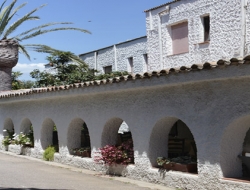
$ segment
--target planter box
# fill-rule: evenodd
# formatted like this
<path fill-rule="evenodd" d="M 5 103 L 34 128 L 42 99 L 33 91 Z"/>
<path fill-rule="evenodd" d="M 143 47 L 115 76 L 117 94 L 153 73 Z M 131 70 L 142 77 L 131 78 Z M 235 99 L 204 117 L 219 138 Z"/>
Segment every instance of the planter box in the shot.
<path fill-rule="evenodd" d="M 76 154 L 76 156 L 85 157 L 91 157 L 91 152 L 89 151 L 85 151 L 83 152 L 76 152 L 75 156 Z"/>
<path fill-rule="evenodd" d="M 164 164 L 163 167 L 164 169 L 169 170 L 178 171 L 192 173 L 197 173 L 197 164 L 188 164 L 172 163 L 167 163 L 169 164 Z"/>

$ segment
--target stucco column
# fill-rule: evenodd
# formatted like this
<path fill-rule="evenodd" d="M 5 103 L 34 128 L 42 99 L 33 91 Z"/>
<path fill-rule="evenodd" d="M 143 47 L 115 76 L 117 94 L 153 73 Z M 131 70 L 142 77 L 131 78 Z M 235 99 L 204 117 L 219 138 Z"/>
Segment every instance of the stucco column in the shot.
<path fill-rule="evenodd" d="M 18 58 L 18 42 L 14 40 L 1 40 L 0 43 L 0 91 L 4 91 L 11 90 L 11 76 L 12 68 L 17 64 Z"/>

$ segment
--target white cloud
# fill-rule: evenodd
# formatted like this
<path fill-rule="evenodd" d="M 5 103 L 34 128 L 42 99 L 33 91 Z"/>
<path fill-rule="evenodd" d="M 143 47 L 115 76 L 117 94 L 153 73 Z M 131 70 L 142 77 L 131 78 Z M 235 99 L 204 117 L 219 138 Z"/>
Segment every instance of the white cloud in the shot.
<path fill-rule="evenodd" d="M 35 80 L 30 77 L 29 73 L 35 69 L 40 69 L 38 70 L 42 71 L 46 68 L 45 67 L 44 65 L 47 63 L 29 63 L 31 64 L 23 63 L 17 63 L 17 65 L 11 70 L 15 71 L 19 71 L 24 74 L 18 79 L 23 80 Z"/>

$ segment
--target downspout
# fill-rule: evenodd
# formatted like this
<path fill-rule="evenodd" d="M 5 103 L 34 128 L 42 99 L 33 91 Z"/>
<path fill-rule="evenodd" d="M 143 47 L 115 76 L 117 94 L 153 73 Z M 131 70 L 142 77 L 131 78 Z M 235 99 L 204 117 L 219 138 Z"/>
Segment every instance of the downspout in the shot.
<path fill-rule="evenodd" d="M 161 16 L 159 13 L 158 18 L 158 34 L 159 40 L 158 38 L 159 42 L 159 46 L 160 58 L 160 68 L 162 71 L 163 67 L 163 55 L 162 40 L 161 25 Z"/>
<path fill-rule="evenodd" d="M 117 71 L 117 50 L 116 45 L 113 46 L 114 52 L 114 56 L 115 66 L 114 64 L 115 68 L 115 71 Z"/>
<path fill-rule="evenodd" d="M 240 54 L 240 55 L 243 59 L 245 57 L 247 52 L 246 49 L 247 51 L 246 36 L 246 28 L 247 30 L 246 23 L 246 16 L 247 10 L 246 12 L 247 8 L 247 0 L 242 0 L 241 11 L 241 15 L 242 29 L 242 33 L 241 44 L 242 48 Z"/>

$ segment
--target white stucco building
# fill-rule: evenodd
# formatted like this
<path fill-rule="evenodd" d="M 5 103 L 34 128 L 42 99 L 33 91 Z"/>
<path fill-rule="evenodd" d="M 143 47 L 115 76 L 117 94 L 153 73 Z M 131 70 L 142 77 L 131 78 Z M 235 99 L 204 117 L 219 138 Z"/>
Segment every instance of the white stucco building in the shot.
<path fill-rule="evenodd" d="M 250 15 L 249 0 L 222 0 L 218 1 L 210 0 L 175 0 L 165 4 L 145 11 L 146 13 L 147 36 L 148 40 L 149 68 L 151 71 L 166 68 L 177 67 L 185 65 L 190 66 L 193 64 L 208 62 L 215 62 L 220 59 L 225 59 L 227 60 L 233 57 L 243 57 L 250 52 L 250 21 L 249 23 Z"/>
<path fill-rule="evenodd" d="M 142 73 L 148 71 L 148 67 L 147 44 L 147 38 L 148 37 L 145 36 L 129 40 L 100 49 L 78 55 L 92 68 L 97 70 L 101 73 L 107 73 L 113 71 L 127 71 L 131 73 Z"/>
<path fill-rule="evenodd" d="M 131 132 L 134 146 L 134 163 L 119 168 L 124 176 L 131 178 L 190 190 L 205 189 L 249 190 L 250 186 L 249 180 L 241 179 L 245 175 L 250 175 L 250 169 L 245 166 L 250 163 L 250 107 L 250 56 L 246 56 L 250 51 L 250 10 L 249 6 L 250 0 L 176 0 L 146 11 L 147 31 L 147 39 L 143 37 L 80 55 L 90 66 L 102 72 L 109 71 L 122 71 L 126 70 L 135 74 L 111 79 L 61 86 L 28 90 L 9 91 L 0 93 L 0 125 L 2 129 L 14 129 L 16 133 L 25 132 L 32 124 L 34 131 L 35 144 L 34 148 L 28 148 L 24 154 L 41 159 L 46 146 L 53 144 L 53 126 L 57 127 L 59 151 L 55 155 L 55 161 L 74 166 L 103 172 L 110 171 L 108 167 L 95 163 L 94 158 L 99 147 L 116 144 L 118 138 L 116 134 Z M 156 157 L 166 157 L 180 152 L 176 152 L 173 141 L 181 142 L 181 153 L 193 157 L 197 163 L 197 172 L 189 173 L 157 169 Z M 88 128 L 91 152 L 91 157 L 83 158 L 72 155 L 72 149 L 81 146 L 81 129 L 84 124 Z M 20 154 L 20 145 L 9 145 L 9 151 Z M 7 134 L 0 133 L 0 140 Z M 145 57 L 150 57 L 147 62 Z"/>

